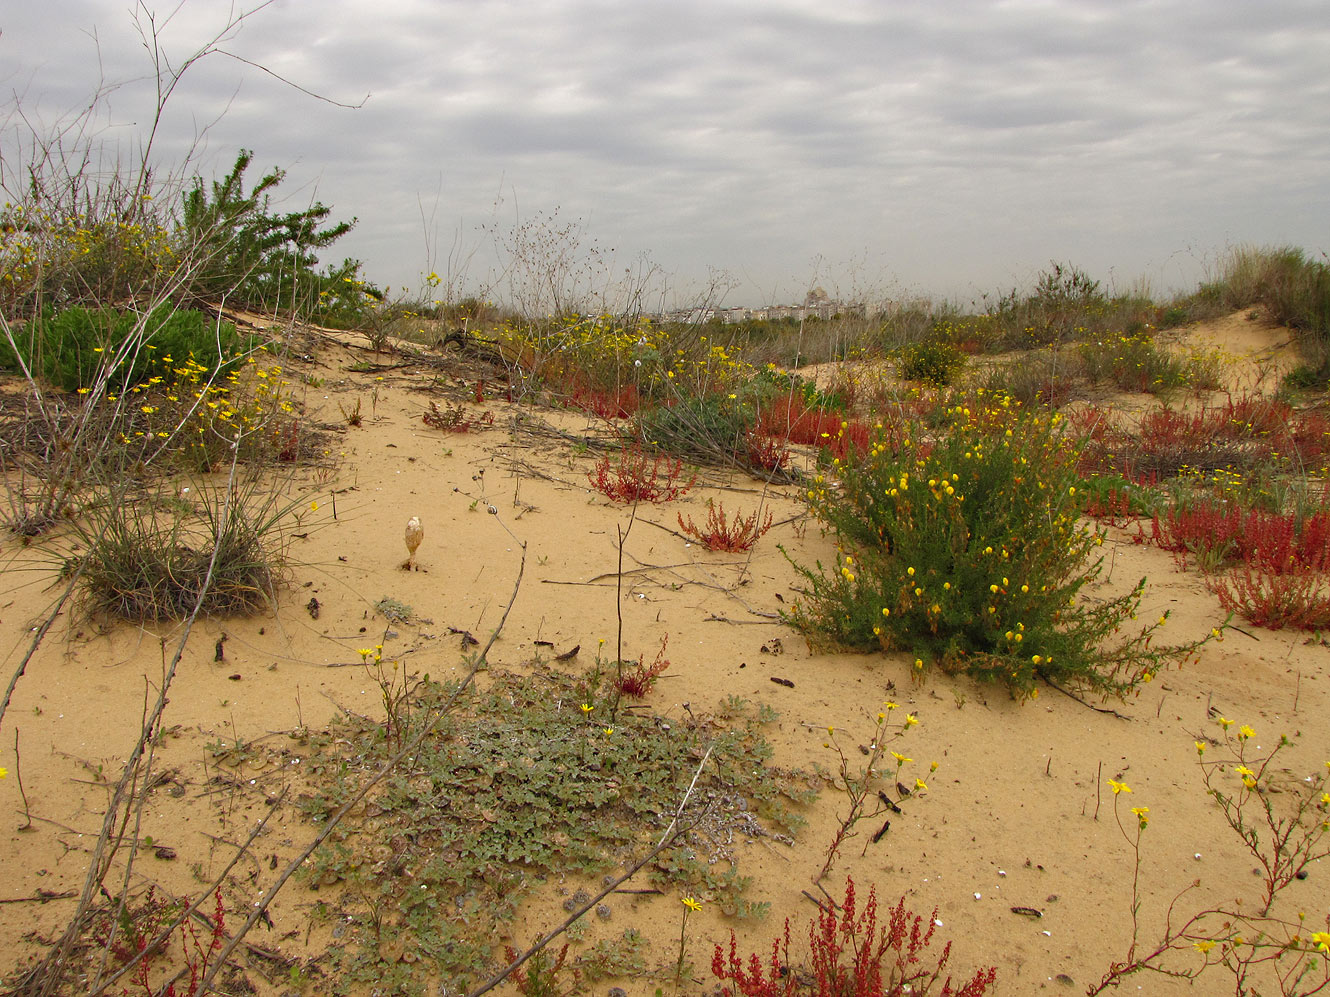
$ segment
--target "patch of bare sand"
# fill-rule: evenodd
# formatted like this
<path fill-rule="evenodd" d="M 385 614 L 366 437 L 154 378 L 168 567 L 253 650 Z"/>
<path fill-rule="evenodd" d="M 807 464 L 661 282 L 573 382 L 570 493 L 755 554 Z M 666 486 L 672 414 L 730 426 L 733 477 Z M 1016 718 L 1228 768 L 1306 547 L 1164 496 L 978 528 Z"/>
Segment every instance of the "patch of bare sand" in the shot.
<path fill-rule="evenodd" d="M 507 666 L 579 646 L 574 667 L 586 667 L 601 637 L 614 642 L 617 610 L 623 610 L 625 655 L 652 654 L 668 633 L 670 668 L 648 702 L 663 717 L 705 711 L 730 694 L 769 704 L 781 714 L 770 734 L 779 764 L 834 766 L 825 728 L 834 726 L 848 747 L 867 742 L 876 710 L 890 697 L 920 718 L 902 749 L 921 765 L 941 765 L 877 844 L 864 823 L 826 883 L 838 895 L 847 873 L 887 904 L 900 897 L 924 915 L 935 908 L 959 978 L 978 965 L 997 965 L 999 995 L 1096 982 L 1131 942 L 1132 851 L 1115 819 L 1107 778 L 1126 781 L 1153 818 L 1142 851 L 1140 937 L 1145 945 L 1158 938 L 1170 901 L 1199 880 L 1177 910 L 1255 894 L 1254 863 L 1204 794 L 1192 741 L 1217 731 L 1209 710 L 1252 725 L 1263 752 L 1284 732 L 1301 740 L 1285 758 L 1290 778 L 1301 778 L 1330 758 L 1330 650 L 1299 635 L 1245 628 L 1206 648 L 1195 666 L 1165 672 L 1110 714 L 1050 690 L 1021 706 L 996 689 L 936 674 L 917 684 L 902 655 L 816 655 L 776 614 L 796 597 L 797 577 L 776 544 L 803 562 L 832 556 L 828 541 L 796 518 L 775 527 L 750 556 L 708 553 L 674 535 L 676 510 L 699 517 L 709 496 L 745 511 L 765 502 L 782 522 L 802 511 L 794 488 L 766 488 L 745 478 L 713 475 L 678 504 L 642 508 L 626 543 L 622 604 L 616 604 L 616 533 L 629 516 L 587 487 L 592 457 L 522 426 L 529 414 L 551 419 L 571 434 L 595 432 L 593 421 L 490 402 L 496 427 L 467 435 L 442 434 L 420 421 L 434 370 L 410 365 L 358 375 L 346 369 L 356 355 L 329 348 L 306 367 L 327 382 L 306 399 L 329 422 L 360 398 L 366 421 L 335 435 L 342 462 L 336 482 L 293 484 L 292 496 L 313 504 L 290 550 L 289 584 L 266 617 L 201 623 L 187 646 L 155 763 L 172 778 L 153 787 L 141 834 L 174 851 L 174 860 L 144 852 L 131 879 L 185 895 L 219 872 L 283 787 L 299 792 L 304 749 L 293 728 L 324 725 L 340 708 L 378 716 L 378 691 L 358 666 L 356 649 L 377 642 L 414 672 L 461 675 L 464 631 L 482 639 L 501 617 L 527 543 L 526 577 L 491 660 Z M 11 772 L 0 784 L 0 900 L 0 937 L 11 960 L 36 957 L 71 911 L 113 779 L 178 634 L 174 627 L 97 626 L 67 614 L 27 668 L 4 721 L 0 760 Z M 802 927 L 815 912 L 805 896 L 845 803 L 828 790 L 793 847 L 749 840 L 735 846 L 755 898 L 773 905 L 767 923 L 731 922 L 710 905 L 689 921 L 689 957 L 699 971 L 693 990 L 709 989 L 710 948 L 736 930 L 743 950 L 765 952 L 787 915 Z M 1149 578 L 1144 613 L 1174 612 L 1167 631 L 1180 641 L 1203 635 L 1224 617 L 1214 598 L 1165 554 L 1135 544 L 1125 532 L 1109 539 L 1107 580 L 1088 597 L 1107 597 Z M 5 537 L 0 619 L 5 675 L 16 667 L 51 599 L 52 564 Z M 289 802 L 280 807 L 225 891 L 237 911 L 253 902 L 316 831 Z M 302 961 L 338 941 L 313 908 L 332 897 L 293 880 L 271 905 L 273 924 L 249 940 Z M 674 964 L 679 898 L 620 893 L 607 920 L 592 919 L 583 946 L 634 925 L 647 933 L 653 967 Z M 561 892 L 582 884 L 554 882 L 514 929 L 515 940 L 527 940 L 562 919 Z M 1322 861 L 1288 893 L 1314 919 L 1325 915 L 1328 866 Z M 261 995 L 293 989 L 281 968 L 252 952 L 245 973 Z M 417 571 L 404 571 L 403 528 L 411 515 L 424 521 Z M 412 622 L 390 625 L 374 605 L 387 596 L 414 608 Z M 1195 993 L 1184 983 L 1148 976 L 1130 982 L 1153 994 Z M 653 994 L 661 979 L 614 981 L 633 994 Z M 1226 349 L 1259 329 L 1231 320 Z M 14 735 L 20 735 L 25 804 L 19 793 Z"/>

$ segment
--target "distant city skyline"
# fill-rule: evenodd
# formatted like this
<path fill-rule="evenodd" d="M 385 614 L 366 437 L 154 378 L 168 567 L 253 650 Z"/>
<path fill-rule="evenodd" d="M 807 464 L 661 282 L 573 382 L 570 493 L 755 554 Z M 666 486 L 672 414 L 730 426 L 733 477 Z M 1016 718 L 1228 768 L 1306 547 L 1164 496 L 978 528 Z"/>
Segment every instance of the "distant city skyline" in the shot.
<path fill-rule="evenodd" d="M 154 138 L 153 161 L 164 174 L 186 159 L 205 177 L 223 176 L 241 147 L 255 150 L 254 179 L 274 165 L 288 171 L 278 195 L 294 207 L 318 199 L 358 225 L 322 259 L 360 258 L 376 285 L 417 289 L 436 271 L 445 290 L 507 300 L 513 276 L 501 247 L 523 229 L 565 234 L 582 289 L 603 292 L 628 277 L 651 309 L 705 302 L 746 307 L 798 302 L 815 285 L 842 300 L 930 297 L 964 302 L 1026 286 L 1053 261 L 1073 263 L 1115 292 L 1146 283 L 1155 295 L 1195 287 L 1234 245 L 1295 245 L 1316 256 L 1330 247 L 1330 14 L 1322 0 L 1219 5 L 1172 0 L 957 0 L 953 2 L 654 0 L 618 4 L 589 0 L 381 0 L 377 3 L 276 1 L 255 12 L 182 76 Z M 0 22 L 0 79 L 12 97 L 0 123 L 0 148 L 10 149 L 25 120 L 53 130 L 86 104 L 99 80 L 115 84 L 93 125 L 108 154 L 129 163 L 148 135 L 156 89 L 142 35 L 123 6 L 96 0 L 12 4 Z M 224 27 L 227 6 L 189 0 L 157 11 L 157 41 L 175 68 Z"/>

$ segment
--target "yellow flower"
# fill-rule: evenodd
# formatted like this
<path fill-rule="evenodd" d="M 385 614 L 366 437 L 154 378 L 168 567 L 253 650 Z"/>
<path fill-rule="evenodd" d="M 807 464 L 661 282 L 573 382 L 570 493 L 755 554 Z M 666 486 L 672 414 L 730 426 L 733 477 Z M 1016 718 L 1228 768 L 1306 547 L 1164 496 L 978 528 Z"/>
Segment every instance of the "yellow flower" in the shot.
<path fill-rule="evenodd" d="M 310 507 L 311 511 L 317 511 L 319 507 L 318 501 L 312 501 Z"/>
<path fill-rule="evenodd" d="M 915 568 L 912 566 L 907 568 L 907 574 L 912 577 L 914 576 L 915 572 Z"/>
<path fill-rule="evenodd" d="M 905 725 L 907 728 L 918 724 L 918 720 L 916 715 L 912 713 L 906 715 L 905 721 Z"/>
<path fill-rule="evenodd" d="M 898 708 L 898 704 L 891 701 L 887 701 L 884 705 L 887 710 L 890 711 Z"/>
<path fill-rule="evenodd" d="M 928 788 L 925 782 L 921 778 L 916 778 L 915 783 L 915 791 L 925 790 L 925 792 Z"/>
<path fill-rule="evenodd" d="M 1132 808 L 1131 811 L 1139 820 L 1139 828 L 1144 829 L 1148 824 L 1149 820 L 1148 813 L 1150 808 L 1142 806 Z"/>
<path fill-rule="evenodd" d="M 1330 954 L 1330 932 L 1314 932 L 1311 937 L 1312 943 L 1323 953 Z"/>
<path fill-rule="evenodd" d="M 584 703 L 579 707 L 584 714 L 588 714 L 593 711 L 594 707 L 590 704 Z"/>
<path fill-rule="evenodd" d="M 1201 940 L 1194 943 L 1194 948 L 1201 953 L 1206 953 L 1213 948 L 1216 943 L 1211 940 Z"/>
<path fill-rule="evenodd" d="M 695 912 L 700 912 L 702 905 L 698 900 L 691 896 L 688 896 L 681 899 L 682 904 L 686 907 L 688 911 Z"/>
<path fill-rule="evenodd" d="M 0 779 L 6 778 L 8 773 L 7 774 L 7 769 L 0 765 Z"/>
<path fill-rule="evenodd" d="M 1200 741 L 1195 741 L 1194 743 L 1197 750 L 1198 755 L 1203 755 L 1206 749 L 1205 743 Z"/>
<path fill-rule="evenodd" d="M 1114 795 L 1125 792 L 1126 793 L 1131 793 L 1132 791 L 1129 786 L 1124 783 L 1110 779 L 1108 782 L 1113 791 Z"/>
<path fill-rule="evenodd" d="M 906 756 L 893 750 L 890 752 L 892 756 L 896 761 L 899 766 L 914 760 Z"/>
<path fill-rule="evenodd" d="M 1244 724 L 1239 729 L 1239 737 L 1244 740 L 1254 737 L 1256 732 L 1248 725 Z"/>
<path fill-rule="evenodd" d="M 611 725 L 611 727 L 606 727 L 602 729 L 606 735 L 611 735 L 614 733 L 614 729 Z"/>

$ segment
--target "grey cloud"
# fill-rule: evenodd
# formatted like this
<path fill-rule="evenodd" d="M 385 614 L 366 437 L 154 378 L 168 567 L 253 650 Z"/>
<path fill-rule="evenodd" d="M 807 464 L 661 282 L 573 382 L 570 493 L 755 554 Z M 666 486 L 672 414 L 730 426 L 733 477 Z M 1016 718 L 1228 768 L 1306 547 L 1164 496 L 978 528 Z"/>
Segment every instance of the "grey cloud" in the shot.
<path fill-rule="evenodd" d="M 1287 241 L 1323 249 L 1330 151 L 1330 23 L 1321 0 L 1225 6 L 1170 0 L 1048 0 L 1044 2 L 785 0 L 757 5 L 728 0 L 540 0 L 474 3 L 463 0 L 329 0 L 318 5 L 282 0 L 248 22 L 226 47 L 336 101 L 371 100 L 354 113 L 313 99 L 230 59 L 207 59 L 190 71 L 168 116 L 162 155 L 182 155 L 200 126 L 227 111 L 207 138 L 205 170 L 224 170 L 240 145 L 256 149 L 258 164 L 288 166 L 292 187 L 362 219 L 346 250 L 365 259 L 372 279 L 400 285 L 422 269 L 418 198 L 442 185 L 439 217 L 484 248 L 477 224 L 558 206 L 626 253 L 650 250 L 691 279 L 718 265 L 751 275 L 753 296 L 798 276 L 816 256 L 840 260 L 860 251 L 896 273 L 882 279 L 941 291 L 1012 279 L 1064 254 L 1103 268 L 1182 271 L 1185 262 L 1230 240 Z M 124 79 L 144 72 L 138 43 L 121 13 L 89 0 L 47 0 L 7 17 L 0 47 L 5 82 L 51 108 L 76 106 L 90 81 L 90 46 L 76 28 L 97 23 L 108 73 Z M 189 0 L 169 27 L 167 40 L 184 52 L 216 28 L 217 6 Z M 132 136 L 145 102 L 141 86 L 114 96 L 115 135 Z"/>

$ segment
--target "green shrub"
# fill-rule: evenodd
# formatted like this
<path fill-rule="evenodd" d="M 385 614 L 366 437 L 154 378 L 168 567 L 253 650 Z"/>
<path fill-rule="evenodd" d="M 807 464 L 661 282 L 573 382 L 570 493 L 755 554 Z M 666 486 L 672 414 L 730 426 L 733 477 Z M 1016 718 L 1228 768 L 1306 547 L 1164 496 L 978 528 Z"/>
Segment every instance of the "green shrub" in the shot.
<path fill-rule="evenodd" d="M 1014 362 L 994 364 L 977 383 L 990 392 L 1007 396 L 1027 407 L 1037 405 L 1058 407 L 1084 394 L 1082 365 L 1078 354 L 1073 350 L 1050 349 L 1022 354 Z"/>
<path fill-rule="evenodd" d="M 817 645 L 908 652 L 921 670 L 926 662 L 1005 684 L 1015 696 L 1033 696 L 1037 677 L 1077 685 L 1108 694 L 1124 695 L 1168 660 L 1189 653 L 1196 645 L 1162 648 L 1151 643 L 1162 619 L 1123 639 L 1113 637 L 1137 612 L 1146 579 L 1124 595 L 1092 603 L 1076 597 L 1100 572 L 1102 561 L 1092 556 L 1102 537 L 1079 522 L 1077 446 L 1057 414 L 1028 412 L 1009 400 L 976 395 L 947 409 L 932 435 L 920 422 L 909 421 L 883 431 L 869 453 L 835 464 L 836 483 L 818 475 L 807 494 L 812 511 L 832 532 L 839 548 L 835 570 L 795 565 L 807 582 L 806 595 L 787 618 Z"/>
<path fill-rule="evenodd" d="M 1188 363 L 1158 346 L 1148 332 L 1142 332 L 1132 335 L 1119 335 L 1081 344 L 1079 350 L 1083 365 L 1083 372 L 1089 381 L 1096 384 L 1109 383 L 1123 390 L 1155 393 L 1159 391 L 1183 386 L 1189 383 Z"/>
<path fill-rule="evenodd" d="M 229 369 L 246 345 L 230 323 L 219 323 L 199 312 L 162 306 L 148 315 L 78 306 L 32 320 L 15 337 L 18 354 L 7 340 L 0 340 L 0 368 L 20 370 L 19 358 L 33 375 L 68 392 L 94 385 L 105 379 L 107 388 L 118 393 L 150 379 L 155 357 L 171 357 L 181 364 L 190 358 L 209 369 Z"/>
<path fill-rule="evenodd" d="M 277 215 L 269 211 L 271 191 L 286 178 L 283 170 L 273 168 L 246 194 L 243 179 L 254 153 L 241 149 L 229 175 L 207 187 L 198 176 L 183 197 L 179 225 L 174 235 L 185 281 L 183 295 L 186 302 L 227 303 L 234 307 L 284 311 L 310 316 L 313 320 L 342 327 L 355 326 L 384 295 L 359 277 L 361 262 L 349 259 L 316 273 L 317 251 L 326 248 L 350 231 L 356 220 L 324 226 L 332 210 L 318 201 L 304 209 Z"/>
<path fill-rule="evenodd" d="M 1104 322 L 1113 310 L 1099 283 L 1074 265 L 1055 263 L 1038 275 L 1033 292 L 1023 295 L 1014 289 L 997 301 L 991 313 L 1002 331 L 1006 345 L 1025 347 L 1043 346 L 1071 339 L 1078 339 L 1102 331 Z"/>
<path fill-rule="evenodd" d="M 186 619 L 196 608 L 205 616 L 249 615 L 265 608 L 273 597 L 280 579 L 283 523 L 293 506 L 278 494 L 253 480 L 233 486 L 202 484 L 192 490 L 200 499 L 198 507 L 177 498 L 132 502 L 115 493 L 100 505 L 90 507 L 89 518 L 75 522 L 76 533 L 87 549 L 82 556 L 85 612 L 137 621 Z"/>
<path fill-rule="evenodd" d="M 903 380 L 918 381 L 928 385 L 941 387 L 952 384 L 955 378 L 965 367 L 967 356 L 956 346 L 938 339 L 930 338 L 917 343 L 904 346 L 899 351 L 899 373 Z"/>
<path fill-rule="evenodd" d="M 729 466 L 742 462 L 749 435 L 757 424 L 757 405 L 738 396 L 708 395 L 703 397 L 683 396 L 670 406 L 659 406 L 641 411 L 638 434 L 646 444 L 678 456 L 690 462 Z"/>

